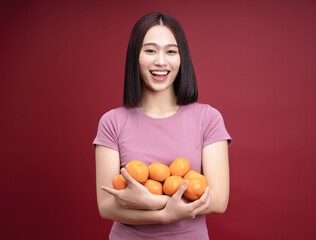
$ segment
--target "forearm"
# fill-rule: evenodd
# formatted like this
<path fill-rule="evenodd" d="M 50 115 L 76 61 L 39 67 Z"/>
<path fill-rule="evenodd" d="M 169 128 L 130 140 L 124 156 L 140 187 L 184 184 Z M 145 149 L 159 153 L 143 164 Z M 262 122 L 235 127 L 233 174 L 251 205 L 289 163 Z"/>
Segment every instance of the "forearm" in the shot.
<path fill-rule="evenodd" d="M 146 209 L 151 210 L 159 210 L 164 208 L 167 202 L 170 198 L 170 196 L 164 195 L 158 195 L 150 194 L 150 200 L 147 200 L 147 205 Z"/>
<path fill-rule="evenodd" d="M 111 198 L 104 201 L 99 204 L 99 212 L 102 218 L 107 219 L 109 219 L 120 222 L 120 223 L 136 225 L 151 224 L 159 224 L 164 222 L 164 214 L 162 210 L 141 210 L 131 209 L 125 208 L 116 202 L 114 198 Z"/>
<path fill-rule="evenodd" d="M 168 198 L 167 202 L 162 210 L 140 210 L 125 208 L 120 204 L 116 200 L 114 197 L 108 197 L 99 202 L 98 206 L 99 206 L 100 215 L 104 218 L 114 220 L 122 223 L 135 225 L 150 224 L 163 224 L 170 223 L 178 221 L 182 219 L 188 219 L 193 218 L 200 213 L 210 206 L 211 195 L 210 194 L 209 188 L 207 188 L 201 198 L 193 202 L 188 203 L 182 199 L 183 193 L 187 189 L 188 185 L 188 181 L 186 180 L 172 197 Z"/>
<path fill-rule="evenodd" d="M 207 180 L 208 185 L 211 191 L 211 200 L 208 208 L 202 211 L 200 214 L 221 213 L 225 212 L 228 204 L 229 196 L 229 188 L 230 184 L 229 175 L 228 145 L 226 140 L 207 145 L 207 146 L 203 148 L 202 159 L 203 173 Z"/>

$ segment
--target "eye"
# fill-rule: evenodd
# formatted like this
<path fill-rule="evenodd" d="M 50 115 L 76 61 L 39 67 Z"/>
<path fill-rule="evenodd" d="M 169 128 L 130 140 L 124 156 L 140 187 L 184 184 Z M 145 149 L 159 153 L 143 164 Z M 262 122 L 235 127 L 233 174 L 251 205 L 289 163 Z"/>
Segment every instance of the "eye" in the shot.
<path fill-rule="evenodd" d="M 151 49 L 147 49 L 146 51 L 145 49 L 145 52 L 150 53 L 154 53 L 155 51 Z"/>
<path fill-rule="evenodd" d="M 178 52 L 174 50 L 173 50 L 168 50 L 167 53 L 170 54 L 174 54 Z"/>

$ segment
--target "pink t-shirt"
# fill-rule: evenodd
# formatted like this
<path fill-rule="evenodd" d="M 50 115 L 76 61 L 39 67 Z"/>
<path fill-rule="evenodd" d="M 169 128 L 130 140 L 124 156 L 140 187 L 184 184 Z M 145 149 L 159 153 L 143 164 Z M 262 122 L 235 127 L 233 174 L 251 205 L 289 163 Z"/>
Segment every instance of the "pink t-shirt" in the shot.
<path fill-rule="evenodd" d="M 123 167 L 132 160 L 139 160 L 143 162 L 148 166 L 154 162 L 160 162 L 169 166 L 174 159 L 178 157 L 189 159 L 192 169 L 198 172 L 202 172 L 201 163 L 202 148 L 217 141 L 227 140 L 230 145 L 232 139 L 227 132 L 221 114 L 214 108 L 206 104 L 192 103 L 181 107 L 176 113 L 171 116 L 164 118 L 153 118 L 147 115 L 139 108 L 133 108 L 129 109 L 122 107 L 114 109 L 104 114 L 100 120 L 96 137 L 93 144 L 100 145 L 116 150 L 120 153 L 121 166 Z M 121 239 L 131 239 L 135 240 L 140 239 L 157 239 L 161 240 L 168 239 L 197 239 L 201 240 L 208 239 L 208 233 L 206 225 L 205 216 L 200 215 L 193 220 L 182 220 L 171 224 L 129 225 L 114 222 L 110 235 L 110 239 L 114 240 Z"/>

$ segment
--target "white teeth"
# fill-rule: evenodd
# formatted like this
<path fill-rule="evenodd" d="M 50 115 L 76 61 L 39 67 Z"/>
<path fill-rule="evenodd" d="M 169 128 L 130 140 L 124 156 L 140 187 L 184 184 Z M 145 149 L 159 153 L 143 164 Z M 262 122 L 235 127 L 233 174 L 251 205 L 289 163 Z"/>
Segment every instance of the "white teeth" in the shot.
<path fill-rule="evenodd" d="M 157 75 L 162 75 L 160 76 L 164 75 L 167 75 L 168 73 L 168 71 L 151 71 L 151 73 Z"/>

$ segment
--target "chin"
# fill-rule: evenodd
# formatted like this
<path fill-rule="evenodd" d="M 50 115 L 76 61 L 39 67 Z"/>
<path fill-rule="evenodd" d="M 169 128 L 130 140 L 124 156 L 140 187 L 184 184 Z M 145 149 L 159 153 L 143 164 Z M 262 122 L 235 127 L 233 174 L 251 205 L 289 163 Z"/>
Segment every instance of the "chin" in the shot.
<path fill-rule="evenodd" d="M 148 86 L 147 84 L 147 88 L 152 91 L 158 92 L 162 92 L 170 89 L 171 87 L 173 90 L 173 84 L 169 84 L 167 85 L 165 84 L 157 86 L 157 84 L 151 84 Z"/>

